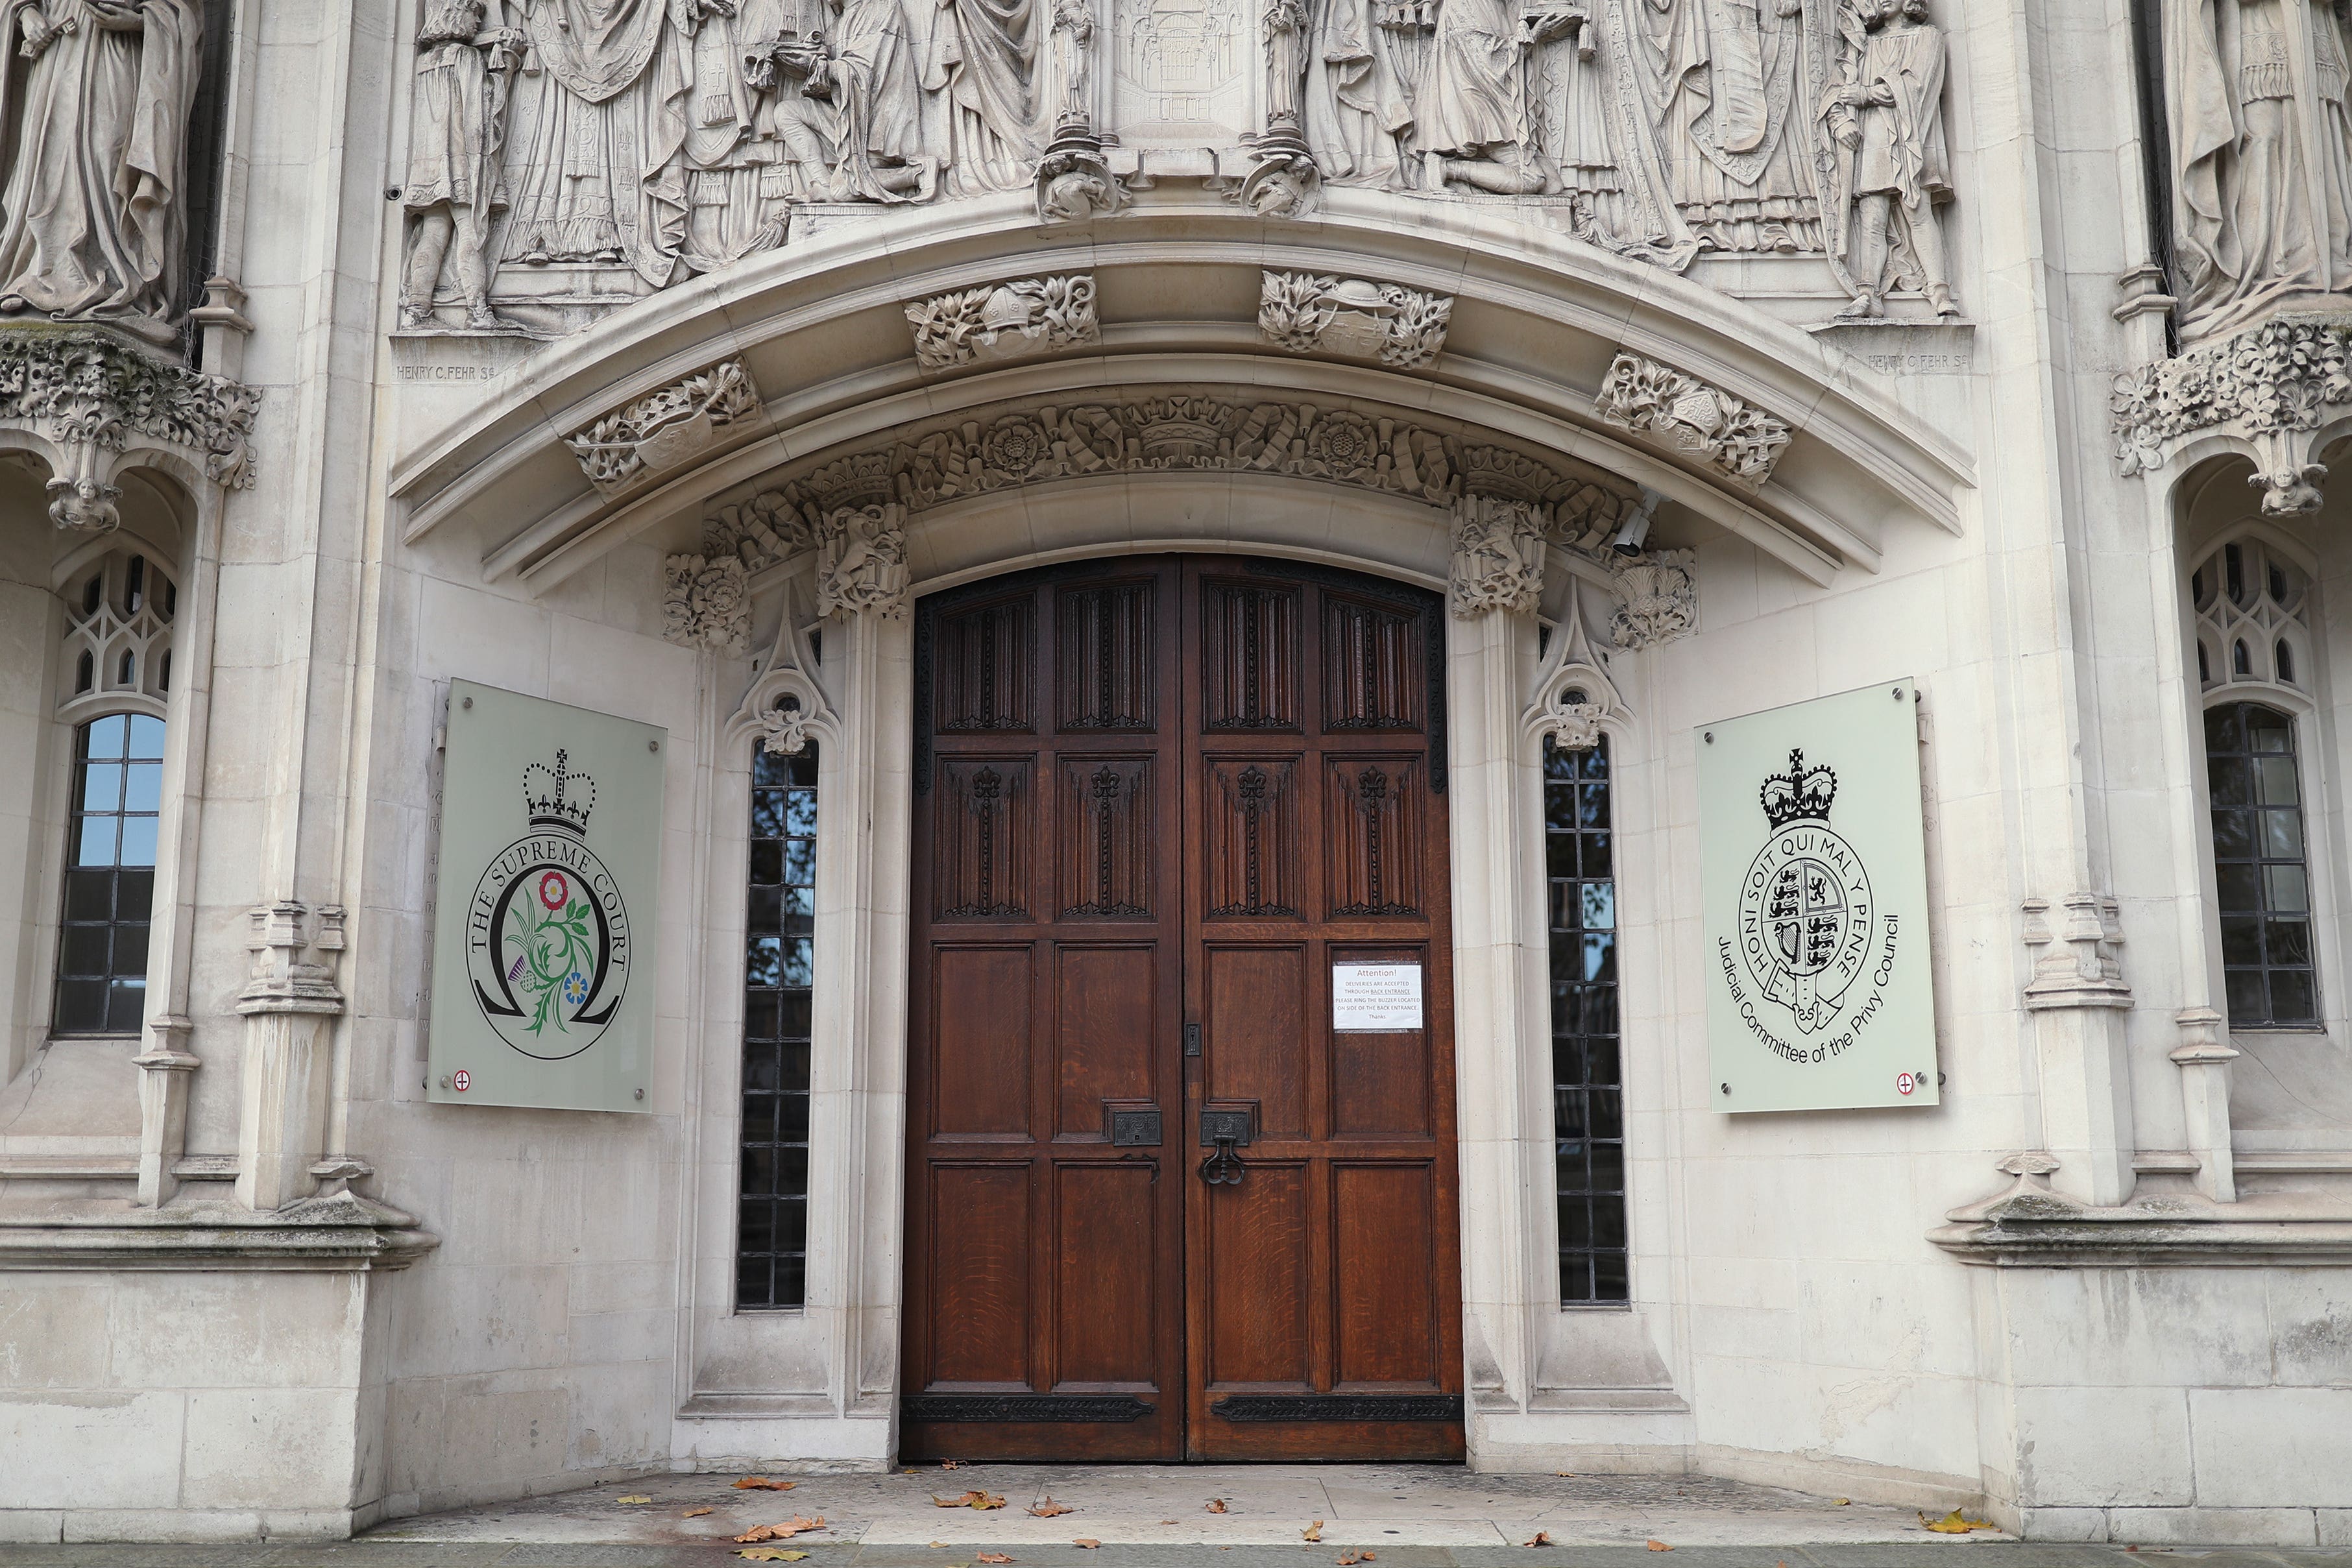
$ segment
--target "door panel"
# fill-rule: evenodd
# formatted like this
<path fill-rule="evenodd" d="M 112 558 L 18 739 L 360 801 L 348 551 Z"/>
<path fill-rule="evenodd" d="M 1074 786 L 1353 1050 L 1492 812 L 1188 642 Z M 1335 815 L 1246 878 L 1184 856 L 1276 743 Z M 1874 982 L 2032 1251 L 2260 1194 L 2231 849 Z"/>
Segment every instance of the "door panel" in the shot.
<path fill-rule="evenodd" d="M 1455 1458 L 1463 1452 L 1444 769 L 1442 602 L 1433 595 L 1318 568 L 1151 557 L 1057 568 L 926 598 L 918 609 L 915 921 L 909 1066 L 906 1455 L 1040 1458 Z M 1334 1029 L 1330 969 L 1336 960 L 1421 966 L 1421 1027 L 1371 1034 Z M 1220 1153 L 1202 1138 L 1219 1129 L 1246 1140 Z"/>

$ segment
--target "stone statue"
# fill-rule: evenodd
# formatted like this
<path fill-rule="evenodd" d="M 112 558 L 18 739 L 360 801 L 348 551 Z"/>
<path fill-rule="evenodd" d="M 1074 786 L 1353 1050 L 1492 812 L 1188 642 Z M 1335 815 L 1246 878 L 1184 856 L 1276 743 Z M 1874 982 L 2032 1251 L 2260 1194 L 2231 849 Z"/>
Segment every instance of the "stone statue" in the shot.
<path fill-rule="evenodd" d="M 1722 251 L 1796 252 L 1822 250 L 1822 235 L 1805 129 L 1810 120 L 1798 90 L 1804 41 L 1802 0 L 1639 0 L 1638 47 L 1658 146 L 1671 195 L 1689 230 L 1706 246 Z"/>
<path fill-rule="evenodd" d="M 684 259 L 690 271 L 706 272 L 785 242 L 789 196 L 797 186 L 782 166 L 788 162 L 784 131 L 777 123 L 772 102 L 780 84 L 776 56 L 797 29 L 787 26 L 787 0 L 728 0 L 687 13 L 689 119 L 683 149 L 688 221 Z M 801 152 L 814 152 L 811 141 L 797 139 Z"/>
<path fill-rule="evenodd" d="M 1041 0 L 933 0 L 938 12 L 926 64 L 923 86 L 942 94 L 948 106 L 949 193 L 962 195 L 1028 186 L 1036 155 L 1034 78 L 1040 43 L 1050 17 L 1040 18 Z"/>
<path fill-rule="evenodd" d="M 1399 177 L 1398 138 L 1411 131 L 1414 116 L 1394 59 L 1397 32 L 1382 25 L 1383 15 L 1396 9 L 1383 0 L 1312 0 L 1308 16 L 1309 42 L 1305 89 L 1305 131 L 1325 178 L 1352 183 L 1394 184 Z M 1417 26 L 1406 26 L 1416 50 L 1422 37 Z"/>
<path fill-rule="evenodd" d="M 682 154 L 689 118 L 688 27 L 707 15 L 732 12 L 736 0 L 527 0 L 524 24 L 541 85 L 528 135 L 516 138 L 521 153 L 504 258 L 528 265 L 626 265 L 656 288 L 681 277 L 688 214 Z"/>
<path fill-rule="evenodd" d="M 401 323 L 406 329 L 424 327 L 432 319 L 435 293 L 446 274 L 465 303 L 469 329 L 494 329 L 499 325 L 490 308 L 490 221 L 506 205 L 501 162 L 508 84 L 527 40 L 518 29 L 488 26 L 488 0 L 433 0 L 418 32 L 407 181 L 402 192 L 402 205 L 414 221 L 403 277 Z"/>
<path fill-rule="evenodd" d="M 825 0 L 833 14 L 830 32 L 813 36 L 790 56 L 804 78 L 803 96 L 824 102 L 828 111 L 817 120 L 829 151 L 829 168 L 819 200 L 891 202 L 927 199 L 936 188 L 940 161 L 929 152 L 924 135 L 923 92 L 910 16 L 902 0 Z"/>
<path fill-rule="evenodd" d="M 1417 119 L 1417 147 L 1423 160 L 1423 188 L 1441 191 L 1449 179 L 1497 193 L 1528 193 L 1542 190 L 1546 183 L 1528 147 L 1528 127 L 1521 61 L 1523 37 L 1517 10 L 1512 0 L 1440 0 Z"/>
<path fill-rule="evenodd" d="M 11 51 L 30 67 L 8 70 L 0 99 L 0 124 L 16 128 L 15 152 L 0 203 L 0 313 L 42 312 L 55 319 L 109 320 L 157 342 L 173 342 L 182 296 L 188 182 L 186 138 L 203 55 L 200 0 L 0 0 L 0 61 Z"/>
<path fill-rule="evenodd" d="M 1830 100 L 1824 119 L 1836 146 L 1837 178 L 1850 204 L 1841 256 L 1856 294 L 1849 316 L 1882 317 L 1885 295 L 1891 287 L 1916 287 L 1926 294 L 1937 316 L 1957 315 L 1937 204 L 1951 198 L 1940 103 L 1947 49 L 1941 32 L 1927 21 L 1927 0 L 1864 0 L 1865 36 L 1849 61 L 1847 77 Z"/>
<path fill-rule="evenodd" d="M 2347 110 L 2346 15 L 2341 0 L 2168 0 L 2165 14 L 2167 95 L 2179 206 L 2179 289 L 2184 329 L 2196 336 L 2235 330 L 2267 308 L 2352 287 L 2352 110 Z M 2308 79 L 2298 79 L 2297 57 L 2308 59 Z"/>

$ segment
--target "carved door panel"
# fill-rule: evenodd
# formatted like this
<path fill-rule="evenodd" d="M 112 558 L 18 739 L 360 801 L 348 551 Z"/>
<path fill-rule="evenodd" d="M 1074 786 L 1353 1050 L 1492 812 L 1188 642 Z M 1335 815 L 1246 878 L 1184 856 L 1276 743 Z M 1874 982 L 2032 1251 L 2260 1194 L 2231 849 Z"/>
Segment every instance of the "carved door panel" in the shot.
<path fill-rule="evenodd" d="M 917 757 L 908 1107 L 909 1172 L 902 1451 L 909 1457 L 1175 1458 L 1181 1453 L 1182 1388 L 1181 973 L 1181 733 L 1177 678 L 1179 567 L 1160 559 L 1035 572 L 924 600 L 918 610 Z"/>
<path fill-rule="evenodd" d="M 1203 561 L 1186 568 L 1198 697 L 1188 708 L 1185 808 L 1191 874 L 1185 910 L 1187 1018 L 1201 1030 L 1186 1088 L 1189 1143 L 1213 1145 L 1207 1170 L 1188 1174 L 1189 1452 L 1199 1458 L 1458 1458 L 1464 1453 L 1440 600 L 1373 579 L 1276 563 Z M 1373 1016 L 1380 1030 L 1335 1028 L 1333 969 L 1363 964 L 1419 970 L 1419 1016 Z M 1227 1161 L 1216 1133 L 1246 1132 Z"/>
<path fill-rule="evenodd" d="M 1439 599 L 1365 577 L 1260 562 L 1152 558 L 1053 569 L 927 598 L 919 608 L 903 1452 L 909 1457 L 1080 1458 L 1457 1457 L 1463 1452 Z M 1406 965 L 1423 982 L 1420 1011 L 1378 1032 L 1333 1028 L 1333 965 Z"/>

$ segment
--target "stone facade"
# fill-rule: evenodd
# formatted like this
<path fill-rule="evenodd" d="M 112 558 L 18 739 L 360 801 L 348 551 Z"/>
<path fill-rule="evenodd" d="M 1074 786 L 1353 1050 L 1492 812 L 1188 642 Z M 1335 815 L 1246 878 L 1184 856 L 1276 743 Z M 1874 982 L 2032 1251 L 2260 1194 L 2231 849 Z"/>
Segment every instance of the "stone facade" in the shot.
<path fill-rule="evenodd" d="M 1281 557 L 1444 590 L 1467 1446 L 1486 1469 L 1700 1471 L 1994 1518 L 2043 1538 L 2336 1544 L 2351 1539 L 2352 885 L 2343 653 L 2325 622 L 2352 601 L 2341 440 L 2352 429 L 2345 14 L 2316 0 L 2181 0 L 2147 71 L 2104 6 L 1970 10 L 1918 0 L 1369 5 L 846 1 L 814 24 L 783 0 L 323 0 L 306 5 L 145 0 L 135 29 L 66 26 L 56 0 L 7 8 L 9 164 L 0 198 L 0 1540 L 340 1536 L 391 1518 L 676 1467 L 890 1464 L 897 1447 L 917 602 L 995 573 L 1132 551 Z M 1708 1082 L 1695 749 L 1711 722 L 1895 679 L 1916 682 L 1943 1102 L 1934 1110 L 1727 1116 Z M 459 678 L 665 727 L 655 1044 L 642 1114 L 436 1104 L 426 1070 L 444 711 Z M 1628 1299 L 1564 1304 L 1556 1270 L 1544 763 L 1606 745 L 1616 806 Z M 738 1222 L 751 768 L 814 751 L 817 794 L 803 1304 L 740 1310 Z M 2294 850 L 2218 859 L 2207 751 L 2251 703 L 2285 725 Z M 145 924 L 73 912 L 100 853 L 148 899 Z M 144 771 L 99 812 L 90 768 Z M 107 93 L 59 96 L 100 48 Z"/>

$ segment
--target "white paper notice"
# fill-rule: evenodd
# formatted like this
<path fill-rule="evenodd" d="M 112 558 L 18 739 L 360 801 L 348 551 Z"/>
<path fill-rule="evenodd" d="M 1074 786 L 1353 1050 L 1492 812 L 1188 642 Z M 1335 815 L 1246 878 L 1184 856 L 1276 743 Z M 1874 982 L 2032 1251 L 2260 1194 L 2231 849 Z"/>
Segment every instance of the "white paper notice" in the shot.
<path fill-rule="evenodd" d="M 1388 964 L 1341 963 L 1332 967 L 1333 1028 L 1339 1032 L 1391 1032 L 1417 1031 L 1423 1028 L 1422 965 L 1410 963 Z"/>

